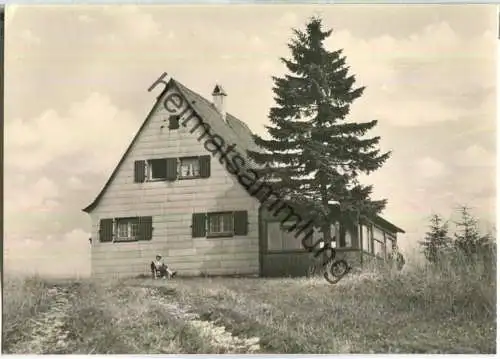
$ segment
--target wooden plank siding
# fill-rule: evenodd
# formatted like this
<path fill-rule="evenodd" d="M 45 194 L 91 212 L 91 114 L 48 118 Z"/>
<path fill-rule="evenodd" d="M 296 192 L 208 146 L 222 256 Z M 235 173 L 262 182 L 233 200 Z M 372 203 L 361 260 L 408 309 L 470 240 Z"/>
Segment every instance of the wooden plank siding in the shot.
<path fill-rule="evenodd" d="M 211 158 L 211 166 L 210 177 L 171 181 L 162 181 L 135 183 L 134 178 L 135 161 L 161 158 L 199 156 L 210 154 L 197 139 L 201 134 L 201 127 L 193 133 L 181 125 L 178 129 L 169 130 L 168 121 L 170 114 L 164 109 L 160 100 L 157 107 L 152 113 L 136 141 L 97 205 L 91 212 L 93 241 L 91 253 L 92 275 L 97 277 L 110 276 L 128 276 L 149 273 L 149 265 L 155 254 L 160 253 L 164 256 L 165 262 L 170 265 L 182 275 L 217 274 L 259 274 L 258 210 L 259 204 L 257 200 L 249 196 L 234 176 L 229 175 L 217 158 Z M 229 238 L 192 238 L 191 225 L 193 212 L 248 211 L 248 235 Z M 99 239 L 99 221 L 106 218 L 135 217 L 138 216 L 152 216 L 152 240 L 139 242 L 101 243 Z M 179 91 L 172 86 L 163 97 Z"/>

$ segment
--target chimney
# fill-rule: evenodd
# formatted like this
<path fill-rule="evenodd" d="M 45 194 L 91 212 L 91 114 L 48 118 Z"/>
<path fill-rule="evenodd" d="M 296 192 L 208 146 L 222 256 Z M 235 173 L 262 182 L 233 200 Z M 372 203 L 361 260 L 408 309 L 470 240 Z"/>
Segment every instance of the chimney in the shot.
<path fill-rule="evenodd" d="M 223 88 L 219 85 L 217 83 L 212 93 L 213 99 L 213 101 L 214 105 L 221 115 L 224 120 L 226 120 L 225 99 L 227 95 Z"/>

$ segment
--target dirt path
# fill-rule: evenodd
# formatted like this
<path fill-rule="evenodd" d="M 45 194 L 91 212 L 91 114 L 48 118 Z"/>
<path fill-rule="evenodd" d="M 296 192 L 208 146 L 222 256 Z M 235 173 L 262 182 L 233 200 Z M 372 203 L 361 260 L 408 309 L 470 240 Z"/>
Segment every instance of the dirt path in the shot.
<path fill-rule="evenodd" d="M 48 294 L 52 303 L 47 311 L 40 313 L 34 318 L 27 319 L 31 322 L 26 327 L 28 331 L 25 335 L 25 339 L 11 345 L 9 352 L 17 354 L 53 354 L 62 352 L 66 347 L 66 339 L 69 333 L 63 329 L 64 321 L 67 316 L 70 307 L 69 303 L 69 299 L 71 295 L 67 289 L 56 287 L 50 288 Z"/>
<path fill-rule="evenodd" d="M 168 300 L 159 293 L 156 289 L 150 288 L 142 288 L 143 291 L 166 310 L 171 315 L 182 320 L 195 329 L 201 337 L 205 338 L 214 347 L 220 349 L 226 354 L 237 353 L 255 353 L 260 351 L 260 339 L 256 337 L 246 338 L 235 336 L 228 332 L 225 327 L 216 325 L 211 321 L 201 320 L 200 316 L 192 311 L 190 307 L 186 305 L 181 305 L 178 303 Z"/>
<path fill-rule="evenodd" d="M 19 339 L 9 345 L 8 352 L 14 354 L 51 354 L 68 353 L 69 347 L 71 343 L 70 334 L 66 329 L 68 320 L 72 313 L 72 303 L 77 301 L 77 295 L 73 288 L 56 286 L 49 289 L 47 295 L 50 304 L 46 310 L 27 320 L 23 328 L 23 332 Z M 166 314 L 189 326 L 203 342 L 210 346 L 210 352 L 231 354 L 242 353 L 256 353 L 261 351 L 260 338 L 256 337 L 248 338 L 234 335 L 223 326 L 217 324 L 200 316 L 193 307 L 180 303 L 172 297 L 166 296 L 156 288 L 143 288 L 134 289 L 142 293 L 137 293 L 148 298 L 147 302 L 158 308 Z M 172 353 L 172 350 L 167 348 L 169 344 L 165 343 L 166 353 Z"/>

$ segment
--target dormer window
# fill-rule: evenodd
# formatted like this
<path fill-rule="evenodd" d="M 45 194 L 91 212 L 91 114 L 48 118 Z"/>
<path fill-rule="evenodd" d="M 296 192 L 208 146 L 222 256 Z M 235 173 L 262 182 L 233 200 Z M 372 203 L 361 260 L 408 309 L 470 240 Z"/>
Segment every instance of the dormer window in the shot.
<path fill-rule="evenodd" d="M 180 119 L 178 115 L 171 115 L 168 120 L 169 122 L 168 128 L 171 130 L 174 130 L 179 128 L 179 121 Z"/>

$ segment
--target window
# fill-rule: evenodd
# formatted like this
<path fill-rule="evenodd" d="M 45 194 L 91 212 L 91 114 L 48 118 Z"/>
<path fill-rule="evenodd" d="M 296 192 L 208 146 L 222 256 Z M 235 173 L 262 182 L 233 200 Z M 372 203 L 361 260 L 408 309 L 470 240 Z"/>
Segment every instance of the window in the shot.
<path fill-rule="evenodd" d="M 169 124 L 168 128 L 171 130 L 178 129 L 179 127 L 179 123 L 180 117 L 177 115 L 171 115 L 168 120 L 169 120 Z"/>
<path fill-rule="evenodd" d="M 371 233 L 370 228 L 366 225 L 362 225 L 362 235 L 363 247 L 363 251 L 365 251 L 369 253 L 372 253 L 372 248 Z"/>
<path fill-rule="evenodd" d="M 386 252 L 387 256 L 391 255 L 391 254 L 396 248 L 396 238 L 389 234 L 386 234 Z"/>
<path fill-rule="evenodd" d="M 280 222 L 269 222 L 267 225 L 267 243 L 268 241 L 267 250 L 270 251 L 282 251 L 303 250 L 302 239 L 303 239 L 303 235 L 296 236 L 296 232 L 294 230 L 288 231 L 295 223 L 286 223 L 282 226 Z"/>
<path fill-rule="evenodd" d="M 137 239 L 138 233 L 138 224 L 137 219 L 133 218 L 128 219 L 116 219 L 116 238 L 121 241 L 128 240 L 132 241 Z"/>
<path fill-rule="evenodd" d="M 374 254 L 380 257 L 385 258 L 385 245 L 383 241 L 380 241 L 376 239 L 374 239 Z"/>
<path fill-rule="evenodd" d="M 267 225 L 267 250 L 270 251 L 278 251 L 283 249 L 283 244 L 280 223 L 276 222 L 269 222 Z"/>
<path fill-rule="evenodd" d="M 151 240 L 153 228 L 152 225 L 152 217 L 117 218 L 109 218 L 101 219 L 99 225 L 99 242 L 119 242 L 134 241 Z"/>
<path fill-rule="evenodd" d="M 347 230 L 346 229 L 345 236 L 345 247 L 352 247 L 352 239 L 353 237 L 351 231 Z"/>
<path fill-rule="evenodd" d="M 129 236 L 129 223 L 128 223 L 124 221 L 121 221 L 117 223 L 117 236 L 120 238 L 125 238 Z"/>
<path fill-rule="evenodd" d="M 179 179 L 204 178 L 209 178 L 211 174 L 211 155 L 204 155 L 199 157 L 171 158 L 163 158 L 144 160 L 138 160 L 134 161 L 134 183 L 142 183 L 146 181 L 175 181 Z"/>
<path fill-rule="evenodd" d="M 167 176 L 167 164 L 166 159 L 153 159 L 147 161 L 146 172 L 146 177 L 150 180 L 165 180 Z"/>
<path fill-rule="evenodd" d="M 208 235 L 218 235 L 233 234 L 234 221 L 233 217 L 233 213 L 212 213 L 208 215 Z"/>
<path fill-rule="evenodd" d="M 397 242 L 395 237 L 389 234 L 386 235 L 387 243 L 386 242 L 389 251 L 390 249 L 391 251 L 395 249 Z"/>
<path fill-rule="evenodd" d="M 373 253 L 378 256 L 385 258 L 385 243 L 384 232 L 377 227 L 373 226 L 374 249 Z"/>
<path fill-rule="evenodd" d="M 190 158 L 181 158 L 179 162 L 179 167 L 178 171 L 179 173 L 179 177 L 183 179 L 190 178 L 196 178 L 200 177 L 200 162 L 199 157 L 192 157 Z"/>
<path fill-rule="evenodd" d="M 244 210 L 237 211 L 220 212 L 204 213 L 192 213 L 192 224 L 191 226 L 193 238 L 210 237 L 222 237 L 245 236 L 248 234 L 249 227 L 248 218 L 248 212 Z"/>
<path fill-rule="evenodd" d="M 303 249 L 302 241 L 303 237 L 303 233 L 302 235 L 296 235 L 296 231 L 295 230 L 289 231 L 289 230 L 294 224 L 295 223 L 289 224 L 285 224 L 281 231 L 283 246 L 284 250 L 299 250 Z"/>
<path fill-rule="evenodd" d="M 351 247 L 352 245 L 352 238 L 351 231 L 346 228 L 344 227 L 346 226 L 340 226 L 339 232 L 338 232 L 340 237 L 338 242 L 338 246 L 341 248 Z"/>
<path fill-rule="evenodd" d="M 373 226 L 373 237 L 378 240 L 382 242 L 384 242 L 384 231 L 383 231 L 379 228 L 375 226 Z"/>

